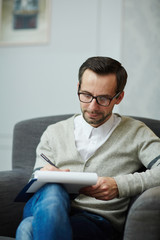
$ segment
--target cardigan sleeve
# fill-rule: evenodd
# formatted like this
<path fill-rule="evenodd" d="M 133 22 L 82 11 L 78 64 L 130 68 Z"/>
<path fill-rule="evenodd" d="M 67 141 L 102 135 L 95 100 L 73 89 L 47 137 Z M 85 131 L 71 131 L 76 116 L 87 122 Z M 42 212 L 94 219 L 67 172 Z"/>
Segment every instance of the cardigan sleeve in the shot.
<path fill-rule="evenodd" d="M 49 126 L 44 132 L 42 135 L 39 143 L 36 150 L 36 160 L 34 168 L 34 172 L 37 169 L 39 169 L 45 166 L 48 163 L 39 155 L 42 153 L 46 156 L 54 163 L 54 156 L 53 158 L 54 153 L 51 143 L 52 142 L 51 138 L 50 134 L 51 136 L 50 132 L 52 132 L 51 126 Z M 54 134 L 53 135 L 54 137 Z"/>
<path fill-rule="evenodd" d="M 160 166 L 157 167 L 140 173 L 137 172 L 132 174 L 126 174 L 128 175 L 114 177 L 115 180 L 117 184 L 119 192 L 119 197 L 130 197 L 139 194 L 148 189 L 156 186 L 160 186 Z"/>
<path fill-rule="evenodd" d="M 116 181 L 119 191 L 119 197 L 128 197 L 136 195 L 141 193 L 149 188 L 155 187 L 160 185 L 160 140 L 146 125 L 142 124 L 142 126 L 137 133 L 136 139 L 137 143 L 137 154 L 140 162 L 145 166 L 146 170 L 147 171 L 141 172 L 136 172 L 132 174 L 128 174 L 114 177 Z"/>

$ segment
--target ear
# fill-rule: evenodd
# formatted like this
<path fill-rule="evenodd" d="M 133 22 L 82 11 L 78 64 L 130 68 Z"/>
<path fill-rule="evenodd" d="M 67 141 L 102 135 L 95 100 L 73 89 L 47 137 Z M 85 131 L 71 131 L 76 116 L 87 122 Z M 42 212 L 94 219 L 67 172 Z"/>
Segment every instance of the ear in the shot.
<path fill-rule="evenodd" d="M 124 97 L 124 90 L 119 96 L 115 104 L 117 104 L 117 105 L 121 102 Z"/>

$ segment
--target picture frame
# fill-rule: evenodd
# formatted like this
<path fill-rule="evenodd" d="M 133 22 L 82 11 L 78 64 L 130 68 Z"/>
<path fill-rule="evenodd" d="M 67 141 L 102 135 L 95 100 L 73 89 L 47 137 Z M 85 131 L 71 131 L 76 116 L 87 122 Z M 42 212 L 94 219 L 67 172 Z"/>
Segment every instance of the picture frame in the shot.
<path fill-rule="evenodd" d="M 46 44 L 50 41 L 51 18 L 51 0 L 0 0 L 0 46 L 6 46 L 25 45 Z"/>

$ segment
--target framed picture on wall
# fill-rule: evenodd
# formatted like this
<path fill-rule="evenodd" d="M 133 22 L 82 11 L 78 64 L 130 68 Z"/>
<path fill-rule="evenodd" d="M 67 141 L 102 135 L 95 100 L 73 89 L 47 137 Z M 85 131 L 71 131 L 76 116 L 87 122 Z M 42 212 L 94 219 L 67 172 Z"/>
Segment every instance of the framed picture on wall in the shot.
<path fill-rule="evenodd" d="M 51 7 L 51 0 L 0 0 L 0 46 L 11 45 L 22 45 L 41 44 L 49 43 L 50 33 Z"/>

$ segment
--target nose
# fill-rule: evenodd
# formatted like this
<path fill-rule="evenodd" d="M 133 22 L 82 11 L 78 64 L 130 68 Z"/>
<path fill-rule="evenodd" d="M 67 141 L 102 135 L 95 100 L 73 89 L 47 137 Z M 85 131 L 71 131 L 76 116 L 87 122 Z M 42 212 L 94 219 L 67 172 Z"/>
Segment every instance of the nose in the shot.
<path fill-rule="evenodd" d="M 95 110 L 99 109 L 99 105 L 96 100 L 97 99 L 93 99 L 89 106 L 90 111 L 91 110 Z"/>

